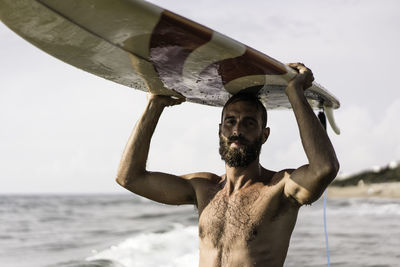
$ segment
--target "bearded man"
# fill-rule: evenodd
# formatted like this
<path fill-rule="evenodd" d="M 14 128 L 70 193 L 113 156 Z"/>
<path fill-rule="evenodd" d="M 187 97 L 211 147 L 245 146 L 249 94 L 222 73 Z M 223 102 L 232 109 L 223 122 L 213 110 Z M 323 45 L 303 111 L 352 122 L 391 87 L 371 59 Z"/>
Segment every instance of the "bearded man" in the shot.
<path fill-rule="evenodd" d="M 138 122 L 129 140 L 123 155 L 117 177 L 117 182 L 128 190 L 139 195 L 161 203 L 176 205 L 185 204 L 196 205 L 199 213 L 199 238 L 200 258 L 199 267 L 220 266 L 232 267 L 283 266 L 299 209 L 302 205 L 311 203 L 317 200 L 338 172 L 339 165 L 332 145 L 325 131 L 304 96 L 304 90 L 309 87 L 314 79 L 311 71 L 300 63 L 288 64 L 298 72 L 297 76 L 290 81 L 285 91 L 291 104 L 297 121 L 304 150 L 308 159 L 308 163 L 296 169 L 286 169 L 279 171 L 268 170 L 260 165 L 259 156 L 262 144 L 268 139 L 270 129 L 266 127 L 267 115 L 265 108 L 255 95 L 247 94 L 239 94 L 232 97 L 223 108 L 221 122 L 219 126 L 220 150 L 221 158 L 225 161 L 226 173 L 220 176 L 209 172 L 194 173 L 180 176 L 145 170 L 151 138 L 164 107 L 180 104 L 183 100 L 163 96 L 151 95 L 144 113 Z"/>

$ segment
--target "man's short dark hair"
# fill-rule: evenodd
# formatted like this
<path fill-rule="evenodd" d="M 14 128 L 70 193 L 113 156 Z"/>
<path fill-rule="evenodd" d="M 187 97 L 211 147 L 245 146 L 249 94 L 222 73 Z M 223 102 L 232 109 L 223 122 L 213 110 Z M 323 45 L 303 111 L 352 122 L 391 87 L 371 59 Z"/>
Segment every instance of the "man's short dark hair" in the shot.
<path fill-rule="evenodd" d="M 227 106 L 234 103 L 241 101 L 251 103 L 255 105 L 257 109 L 257 111 L 261 111 L 262 125 L 263 128 L 265 128 L 267 124 L 267 112 L 265 107 L 259 99 L 254 93 L 244 92 L 239 92 L 231 97 L 225 104 L 222 111 L 221 118 L 221 123 L 222 121 L 224 112 Z"/>

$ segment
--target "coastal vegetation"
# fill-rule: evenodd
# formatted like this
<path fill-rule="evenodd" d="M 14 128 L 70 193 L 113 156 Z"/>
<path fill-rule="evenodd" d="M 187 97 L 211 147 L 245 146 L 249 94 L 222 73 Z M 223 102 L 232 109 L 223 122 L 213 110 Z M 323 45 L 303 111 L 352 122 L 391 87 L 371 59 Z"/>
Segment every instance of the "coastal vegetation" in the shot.
<path fill-rule="evenodd" d="M 367 184 L 385 183 L 394 182 L 400 182 L 400 162 L 391 162 L 390 164 L 384 167 L 376 167 L 371 170 L 361 172 L 350 176 L 344 179 L 335 179 L 331 185 L 340 187 L 353 186 L 359 185 L 360 183 Z"/>

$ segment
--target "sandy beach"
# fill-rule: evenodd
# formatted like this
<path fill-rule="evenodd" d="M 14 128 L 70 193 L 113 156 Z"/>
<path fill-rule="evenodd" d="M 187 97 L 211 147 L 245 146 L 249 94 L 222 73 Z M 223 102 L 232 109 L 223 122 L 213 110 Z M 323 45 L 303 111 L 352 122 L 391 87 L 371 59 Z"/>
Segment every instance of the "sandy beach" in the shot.
<path fill-rule="evenodd" d="M 348 186 L 344 187 L 330 186 L 328 189 L 328 197 L 370 197 L 393 198 L 400 198 L 400 182 L 384 183 L 366 184 L 361 181 L 357 186 Z"/>

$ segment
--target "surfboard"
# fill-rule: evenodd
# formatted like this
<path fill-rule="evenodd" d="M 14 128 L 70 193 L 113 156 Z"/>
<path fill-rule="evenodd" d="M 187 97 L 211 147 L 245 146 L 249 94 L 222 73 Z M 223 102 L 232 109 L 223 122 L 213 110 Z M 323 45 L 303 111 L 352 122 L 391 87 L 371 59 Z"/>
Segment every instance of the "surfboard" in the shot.
<path fill-rule="evenodd" d="M 29 42 L 51 55 L 67 63 L 93 74 L 129 87 L 158 94 L 180 97 L 184 96 L 187 101 L 214 106 L 223 106 L 230 96 L 244 90 L 255 92 L 267 109 L 284 109 L 292 108 L 284 91 L 287 84 L 296 74 L 294 70 L 275 59 L 211 29 L 150 3 L 140 0 L 17 0 L 0 0 L 0 20 L 12 30 Z M 334 130 L 338 131 L 333 119 L 332 110 L 340 107 L 339 100 L 315 81 L 304 93 L 313 108 L 324 108 L 327 112 L 328 118 Z"/>

